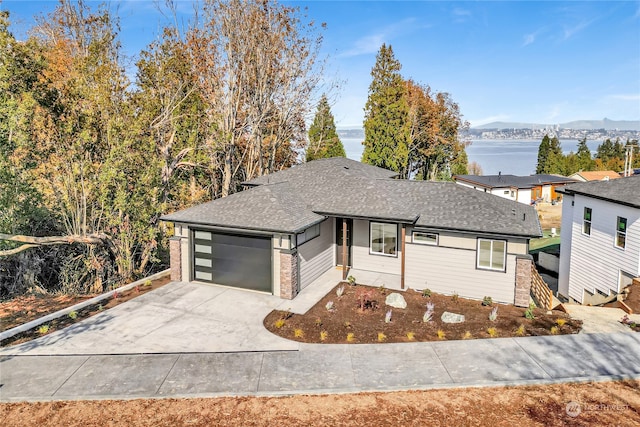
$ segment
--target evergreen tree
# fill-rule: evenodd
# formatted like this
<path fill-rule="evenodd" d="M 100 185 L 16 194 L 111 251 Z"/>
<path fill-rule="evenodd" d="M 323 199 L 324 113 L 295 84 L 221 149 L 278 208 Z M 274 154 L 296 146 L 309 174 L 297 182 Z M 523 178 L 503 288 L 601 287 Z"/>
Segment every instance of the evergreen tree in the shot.
<path fill-rule="evenodd" d="M 401 64 L 394 56 L 392 47 L 383 44 L 376 57 L 376 62 L 371 72 L 372 81 L 369 87 L 369 94 L 365 109 L 364 129 L 365 133 L 364 150 L 362 158 L 362 162 L 399 172 L 401 177 L 407 177 L 408 147 L 410 139 L 410 131 L 409 108 L 406 96 L 406 85 L 400 74 Z"/>
<path fill-rule="evenodd" d="M 550 147 L 550 139 L 548 135 L 545 135 L 542 140 L 539 146 L 538 153 L 537 165 L 536 170 L 536 174 L 540 174 L 543 173 L 549 155 Z"/>
<path fill-rule="evenodd" d="M 331 112 L 329 103 L 327 97 L 323 94 L 319 102 L 314 120 L 309 129 L 309 144 L 306 153 L 306 161 L 309 161 L 321 158 L 340 157 L 346 157 L 344 147 L 337 133 L 333 114 Z"/>
<path fill-rule="evenodd" d="M 589 171 L 593 169 L 594 164 L 591 153 L 587 145 L 586 137 L 579 141 L 576 156 L 576 163 L 574 167 L 578 169 L 569 173 L 573 173 L 579 171 Z"/>

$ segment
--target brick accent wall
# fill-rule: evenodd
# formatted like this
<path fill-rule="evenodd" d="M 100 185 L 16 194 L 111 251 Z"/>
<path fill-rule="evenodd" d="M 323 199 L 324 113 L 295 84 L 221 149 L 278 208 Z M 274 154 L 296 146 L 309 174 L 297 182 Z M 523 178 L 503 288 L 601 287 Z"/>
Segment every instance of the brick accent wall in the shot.
<path fill-rule="evenodd" d="M 177 236 L 169 238 L 170 250 L 170 272 L 172 281 L 182 281 L 182 267 L 181 263 L 182 259 L 181 252 L 181 237 Z"/>
<path fill-rule="evenodd" d="M 514 305 L 521 307 L 528 307 L 530 299 L 530 294 L 532 283 L 532 270 L 533 260 L 530 255 L 518 255 L 516 259 L 515 295 Z"/>
<path fill-rule="evenodd" d="M 292 299 L 299 293 L 298 276 L 298 256 L 297 251 L 288 252 L 282 251 L 280 253 L 280 297 L 284 299 Z"/>

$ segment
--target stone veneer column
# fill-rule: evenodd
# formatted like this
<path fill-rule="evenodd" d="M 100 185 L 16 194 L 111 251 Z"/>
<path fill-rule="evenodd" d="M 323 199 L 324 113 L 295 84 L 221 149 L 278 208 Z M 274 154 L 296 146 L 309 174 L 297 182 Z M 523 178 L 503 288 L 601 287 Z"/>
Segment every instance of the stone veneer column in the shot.
<path fill-rule="evenodd" d="M 516 255 L 515 294 L 514 305 L 521 307 L 528 307 L 529 305 L 532 282 L 532 270 L 533 258 L 529 255 Z"/>
<path fill-rule="evenodd" d="M 174 236 L 169 239 L 170 249 L 170 272 L 172 281 L 182 281 L 182 268 L 181 261 L 182 263 L 181 248 L 181 236 Z"/>
<path fill-rule="evenodd" d="M 298 280 L 298 256 L 297 251 L 280 251 L 280 297 L 284 299 L 292 299 L 299 293 Z"/>

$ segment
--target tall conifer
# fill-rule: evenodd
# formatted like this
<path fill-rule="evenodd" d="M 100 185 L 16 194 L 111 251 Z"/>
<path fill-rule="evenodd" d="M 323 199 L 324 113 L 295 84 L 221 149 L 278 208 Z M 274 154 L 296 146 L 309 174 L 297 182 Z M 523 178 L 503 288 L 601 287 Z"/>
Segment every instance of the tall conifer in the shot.
<path fill-rule="evenodd" d="M 306 153 L 306 160 L 309 161 L 321 158 L 340 157 L 346 157 L 344 147 L 337 133 L 333 114 L 331 112 L 329 103 L 327 97 L 323 94 L 319 102 L 314 120 L 309 129 L 309 144 Z"/>

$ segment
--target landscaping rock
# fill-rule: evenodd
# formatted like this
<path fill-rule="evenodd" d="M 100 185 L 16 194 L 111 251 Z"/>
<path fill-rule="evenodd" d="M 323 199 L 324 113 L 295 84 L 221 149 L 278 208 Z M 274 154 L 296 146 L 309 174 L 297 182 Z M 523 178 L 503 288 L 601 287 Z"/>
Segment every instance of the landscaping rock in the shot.
<path fill-rule="evenodd" d="M 460 314 L 457 314 L 449 312 L 444 312 L 441 317 L 442 322 L 447 323 L 461 323 L 465 321 L 465 316 Z"/>
<path fill-rule="evenodd" d="M 397 293 L 391 293 L 386 297 L 385 304 L 392 307 L 397 308 L 403 309 L 407 307 L 407 304 L 404 298 L 401 294 Z"/>

